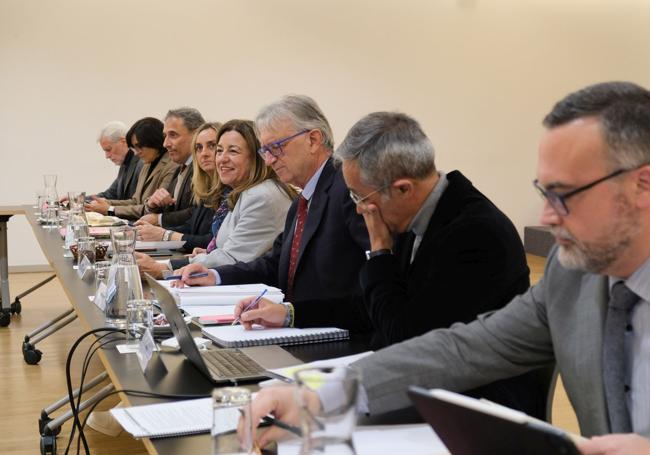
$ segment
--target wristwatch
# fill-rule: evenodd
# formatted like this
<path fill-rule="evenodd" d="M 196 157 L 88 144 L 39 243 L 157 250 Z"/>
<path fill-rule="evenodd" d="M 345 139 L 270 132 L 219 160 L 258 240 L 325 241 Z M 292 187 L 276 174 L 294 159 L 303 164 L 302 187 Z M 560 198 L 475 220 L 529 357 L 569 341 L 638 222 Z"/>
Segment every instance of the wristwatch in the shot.
<path fill-rule="evenodd" d="M 113 206 L 109 206 L 109 208 L 107 210 L 107 215 L 110 216 L 115 216 L 115 207 Z"/>
<path fill-rule="evenodd" d="M 393 253 L 391 249 L 380 249 L 378 250 L 372 251 L 368 250 L 365 252 L 367 260 L 369 260 L 374 257 L 384 255 L 392 255 Z"/>

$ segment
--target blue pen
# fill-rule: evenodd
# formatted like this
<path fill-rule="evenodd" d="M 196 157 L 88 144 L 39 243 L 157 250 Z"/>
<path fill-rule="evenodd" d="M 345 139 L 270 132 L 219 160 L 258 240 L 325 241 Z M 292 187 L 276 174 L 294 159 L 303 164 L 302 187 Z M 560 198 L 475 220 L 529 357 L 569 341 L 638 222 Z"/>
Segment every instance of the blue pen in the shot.
<path fill-rule="evenodd" d="M 239 317 L 238 317 L 233 321 L 231 325 L 235 325 L 239 323 L 240 323 L 241 314 L 242 314 L 247 311 L 254 307 L 262 298 L 266 293 L 267 289 L 265 288 L 258 297 L 247 305 L 246 306 L 242 311 L 242 312 Z"/>
<path fill-rule="evenodd" d="M 189 278 L 195 278 L 206 277 L 210 274 L 207 272 L 197 272 L 189 274 Z M 171 275 L 163 279 L 167 280 L 180 280 L 182 277 L 182 275 Z"/>

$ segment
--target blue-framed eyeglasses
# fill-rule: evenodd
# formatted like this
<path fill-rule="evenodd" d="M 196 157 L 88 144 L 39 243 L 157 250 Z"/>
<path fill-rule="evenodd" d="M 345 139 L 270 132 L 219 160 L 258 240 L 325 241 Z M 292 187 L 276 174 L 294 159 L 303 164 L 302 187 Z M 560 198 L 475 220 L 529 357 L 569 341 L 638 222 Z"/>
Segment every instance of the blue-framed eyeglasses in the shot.
<path fill-rule="evenodd" d="M 603 177 L 575 189 L 562 194 L 556 192 L 550 189 L 546 189 L 540 185 L 536 178 L 532 183 L 543 199 L 547 200 L 549 204 L 556 212 L 559 216 L 565 216 L 569 214 L 569 210 L 566 204 L 566 200 L 571 197 L 587 190 L 603 182 L 613 178 L 623 173 L 634 170 L 637 168 L 629 169 L 621 168 Z"/>
<path fill-rule="evenodd" d="M 282 146 L 286 144 L 293 139 L 299 136 L 309 132 L 311 130 L 305 129 L 294 134 L 289 136 L 264 145 L 257 151 L 262 158 L 266 158 L 267 153 L 274 157 L 278 158 L 284 154 Z"/>

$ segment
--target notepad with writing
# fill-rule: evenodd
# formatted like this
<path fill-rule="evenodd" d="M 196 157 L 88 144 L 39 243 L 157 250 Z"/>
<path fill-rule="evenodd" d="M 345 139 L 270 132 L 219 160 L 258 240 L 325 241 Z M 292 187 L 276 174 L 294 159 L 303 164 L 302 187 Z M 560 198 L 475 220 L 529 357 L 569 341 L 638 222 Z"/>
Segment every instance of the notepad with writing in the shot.
<path fill-rule="evenodd" d="M 242 325 L 236 325 L 234 326 L 228 326 L 206 327 L 202 329 L 202 333 L 219 345 L 224 347 L 235 348 L 252 346 L 271 345 L 289 345 L 315 343 L 341 340 L 350 338 L 347 330 L 336 328 L 264 328 L 256 326 L 251 330 L 245 330 Z"/>

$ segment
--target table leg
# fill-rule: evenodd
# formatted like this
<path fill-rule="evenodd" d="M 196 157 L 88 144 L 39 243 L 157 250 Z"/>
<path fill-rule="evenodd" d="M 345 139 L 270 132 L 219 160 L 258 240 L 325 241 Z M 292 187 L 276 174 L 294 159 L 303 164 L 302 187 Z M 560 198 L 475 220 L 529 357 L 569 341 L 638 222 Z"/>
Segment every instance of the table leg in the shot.
<path fill-rule="evenodd" d="M 10 321 L 10 312 L 11 304 L 9 288 L 8 271 L 8 259 L 7 236 L 7 223 L 11 215 L 2 215 L 0 218 L 0 287 L 1 291 L 0 312 L 0 326 L 5 327 L 9 325 Z"/>

